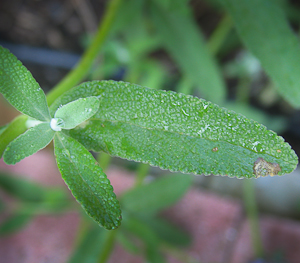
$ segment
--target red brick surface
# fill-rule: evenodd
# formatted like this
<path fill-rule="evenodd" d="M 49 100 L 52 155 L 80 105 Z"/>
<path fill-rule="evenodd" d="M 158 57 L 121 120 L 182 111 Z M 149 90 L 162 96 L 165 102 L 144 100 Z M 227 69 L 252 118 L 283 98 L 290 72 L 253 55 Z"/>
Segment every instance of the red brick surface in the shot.
<path fill-rule="evenodd" d="M 208 263 L 238 263 L 249 262 L 253 257 L 249 229 L 246 221 L 242 216 L 240 201 L 223 198 L 209 192 L 192 189 L 174 206 L 165 211 L 165 216 L 190 233 L 193 239 L 192 246 L 185 251 L 188 258 L 192 258 L 195 262 Z M 72 250 L 79 223 L 79 215 L 73 211 L 63 215 L 55 216 L 37 216 L 24 229 L 13 235 L 0 238 L 0 263 L 31 263 L 50 262 L 61 263 L 66 262 Z M 300 222 L 290 220 L 268 217 L 263 217 L 261 221 L 261 231 L 266 252 L 273 253 L 280 251 L 285 254 L 288 263 L 300 263 Z M 64 185 L 58 172 L 53 157 L 48 151 L 44 150 L 22 161 L 14 166 L 6 166 L 0 159 L 0 170 L 9 170 L 45 185 Z M 134 178 L 130 173 L 114 168 L 107 173 L 114 187 L 116 193 L 119 194 L 129 188 L 134 183 Z M 143 262 L 142 258 L 128 254 L 118 244 L 110 259 L 109 263 L 136 263 Z M 173 256 L 167 255 L 168 262 L 173 263 L 183 262 Z"/>

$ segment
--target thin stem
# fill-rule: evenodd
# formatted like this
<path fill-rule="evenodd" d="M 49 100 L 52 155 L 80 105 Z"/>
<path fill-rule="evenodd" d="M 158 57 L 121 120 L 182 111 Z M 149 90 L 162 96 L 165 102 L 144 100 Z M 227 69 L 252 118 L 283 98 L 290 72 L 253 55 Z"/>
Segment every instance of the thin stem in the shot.
<path fill-rule="evenodd" d="M 256 258 L 262 258 L 264 254 L 262 242 L 260 234 L 259 222 L 258 211 L 255 198 L 255 194 L 254 181 L 253 179 L 244 179 L 243 185 L 244 189 L 243 194 L 244 192 L 244 202 L 246 211 L 250 226 L 250 230 L 251 234 L 253 248 L 255 253 Z"/>
<path fill-rule="evenodd" d="M 47 98 L 48 105 L 50 105 L 54 102 L 56 98 L 70 89 L 80 82 L 86 76 L 90 69 L 100 49 L 107 38 L 113 23 L 114 19 L 122 1 L 123 0 L 111 0 L 109 3 L 103 19 L 100 24 L 97 32 L 91 44 L 81 57 L 81 59 L 74 69 L 73 69 L 66 75 L 62 81 L 61 81 L 48 93 Z"/>
<path fill-rule="evenodd" d="M 100 256 L 98 262 L 99 263 L 103 263 L 107 262 L 112 251 L 114 247 L 115 239 L 116 241 L 116 236 L 118 229 L 114 230 L 111 230 L 108 232 L 107 233 L 106 239 L 104 243 L 103 252 Z"/>
<path fill-rule="evenodd" d="M 140 163 L 138 166 L 136 173 L 136 178 L 135 187 L 142 185 L 143 182 L 149 171 L 150 167 L 148 164 Z"/>
<path fill-rule="evenodd" d="M 230 16 L 229 15 L 225 15 L 220 22 L 217 27 L 214 31 L 209 40 L 207 46 L 208 44 L 208 48 L 211 53 L 211 54 L 215 55 L 217 54 L 225 39 L 228 34 L 232 28 L 233 24 Z"/>
<path fill-rule="evenodd" d="M 103 152 L 99 153 L 97 160 L 100 166 L 103 170 L 105 172 L 109 166 L 111 162 L 111 156 Z"/>

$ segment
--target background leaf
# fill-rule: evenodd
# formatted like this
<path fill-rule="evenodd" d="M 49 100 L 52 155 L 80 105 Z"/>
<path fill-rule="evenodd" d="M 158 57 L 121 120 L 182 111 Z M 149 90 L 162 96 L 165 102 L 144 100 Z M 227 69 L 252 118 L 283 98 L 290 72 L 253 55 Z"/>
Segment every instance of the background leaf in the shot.
<path fill-rule="evenodd" d="M 106 176 L 93 157 L 82 145 L 72 138 L 61 132 L 57 132 L 55 136 L 55 153 L 58 166 L 64 180 L 76 199 L 90 216 L 98 223 L 107 229 L 115 229 L 120 225 L 121 219 L 121 214 L 120 207 L 109 181 Z"/>
<path fill-rule="evenodd" d="M 94 225 L 90 227 L 85 234 L 84 238 L 83 238 L 71 257 L 68 263 L 83 263 L 81 262 L 90 263 L 98 263 L 99 261 L 100 254 L 103 253 L 103 248 L 105 244 L 107 232 L 102 228 L 101 229 L 98 225 Z"/>
<path fill-rule="evenodd" d="M 254 164 L 260 157 L 266 161 L 265 165 L 272 169 L 278 164 L 281 171 L 274 171 L 269 175 L 290 173 L 294 170 L 298 162 L 298 158 L 288 143 L 285 143 L 283 138 L 266 129 L 266 127 L 233 112 L 220 107 L 205 100 L 190 96 L 171 92 L 153 90 L 135 85 L 122 82 L 105 81 L 82 84 L 59 99 L 56 103 L 71 101 L 79 97 L 101 95 L 99 111 L 84 125 L 70 131 L 70 135 L 77 139 L 87 148 L 96 151 L 103 151 L 111 155 L 142 162 L 173 171 L 180 171 L 185 173 L 225 175 L 232 177 L 247 178 L 267 175 L 260 173 L 254 173 Z"/>
<path fill-rule="evenodd" d="M 97 97 L 89 97 L 85 98 L 81 98 L 60 107 L 55 113 L 54 117 L 56 118 L 60 118 L 64 121 L 64 125 L 63 129 L 72 129 L 74 128 L 81 123 L 93 116 L 97 111 L 99 107 L 99 101 Z"/>
<path fill-rule="evenodd" d="M 16 212 L 16 213 L 9 217 L 0 224 L 0 236 L 8 235 L 20 230 L 23 227 L 27 224 L 32 217 L 33 215 L 29 213 L 22 213 L 22 211 L 18 212 Z"/>
<path fill-rule="evenodd" d="M 32 202 L 41 201 L 45 198 L 46 193 L 44 188 L 40 186 L 35 183 L 20 177 L 17 177 L 13 175 L 9 174 L 0 173 L 0 188 L 2 189 L 9 194 L 20 199 L 24 201 Z"/>
<path fill-rule="evenodd" d="M 224 82 L 215 60 L 209 52 L 200 31 L 195 24 L 190 13 L 191 11 L 183 13 L 182 9 L 177 9 L 169 10 L 161 7 L 161 5 L 153 3 L 151 12 L 153 20 L 162 42 L 169 53 L 174 59 L 183 72 L 199 89 L 204 98 L 219 104 L 225 100 L 226 90 Z"/>
<path fill-rule="evenodd" d="M 140 214 L 148 215 L 154 214 L 164 209 L 173 204 L 181 198 L 192 184 L 192 177 L 180 174 L 175 175 L 165 176 L 147 184 L 134 188 L 122 195 L 121 203 L 123 209 L 132 212 Z"/>
<path fill-rule="evenodd" d="M 41 123 L 29 129 L 24 133 L 19 136 L 8 145 L 5 151 L 3 156 L 4 160 L 7 164 L 15 164 L 25 158 L 33 154 L 47 146 L 53 138 L 55 132 L 51 129 L 49 123 Z"/>
<path fill-rule="evenodd" d="M 50 116 L 45 95 L 43 91 L 27 69 L 23 66 L 21 62 L 12 54 L 6 49 L 0 46 L 0 91 L 3 95 L 16 109 L 25 114 L 36 119 L 43 121 L 50 121 Z"/>
<path fill-rule="evenodd" d="M 226 8 L 231 15 L 235 24 L 238 33 L 248 49 L 259 59 L 263 67 L 274 82 L 280 94 L 295 107 L 300 108 L 300 51 L 299 38 L 293 33 L 285 16 L 284 11 L 279 5 L 277 1 L 267 0 L 255 0 L 251 1 L 245 0 L 222 0 Z"/>
<path fill-rule="evenodd" d="M 147 262 L 151 262 L 155 263 L 166 262 L 161 254 L 160 248 L 159 246 L 161 242 L 160 238 L 157 235 L 150 226 L 149 226 L 139 219 L 131 216 L 132 217 L 127 218 L 124 221 L 124 229 L 128 231 L 131 235 L 138 237 L 143 243 L 143 247 L 139 249 L 141 250 L 144 254 L 147 260 Z"/>
<path fill-rule="evenodd" d="M 64 189 L 55 188 L 55 189 L 51 188 L 47 188 L 37 184 L 20 176 L 16 176 L 12 174 L 4 173 L 0 173 L 0 188 L 10 195 L 24 202 L 29 203 L 42 203 L 43 206 L 52 209 L 57 210 L 63 206 L 68 199 L 64 190 Z"/>

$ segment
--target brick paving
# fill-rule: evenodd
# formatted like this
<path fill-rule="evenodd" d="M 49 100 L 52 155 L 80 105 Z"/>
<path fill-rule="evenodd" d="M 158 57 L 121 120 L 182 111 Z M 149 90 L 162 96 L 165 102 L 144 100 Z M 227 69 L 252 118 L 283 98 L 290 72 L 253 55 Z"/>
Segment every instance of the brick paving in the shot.
<path fill-rule="evenodd" d="M 193 241 L 190 247 L 185 250 L 186 255 L 195 262 L 208 263 L 244 263 L 254 260 L 248 224 L 244 216 L 241 202 L 236 199 L 221 197 L 208 191 L 193 188 L 174 206 L 164 212 L 164 216 L 191 234 Z M 61 263 L 66 262 L 71 253 L 80 219 L 77 212 L 69 212 L 62 215 L 37 216 L 23 229 L 17 233 L 9 236 L 0 238 L 0 263 L 31 263 L 50 262 Z M 265 251 L 274 258 L 279 255 L 290 263 L 300 263 L 300 221 L 293 220 L 271 216 L 262 216 L 260 221 L 261 233 L 264 245 Z M 12 166 L 6 166 L 0 159 L 0 170 L 7 170 L 23 175 L 44 185 L 61 186 L 63 182 L 58 172 L 52 155 L 46 149 Z M 116 193 L 119 194 L 129 188 L 134 182 L 133 176 L 128 172 L 112 167 L 107 173 L 114 187 Z M 128 254 L 123 248 L 117 245 L 109 261 L 110 263 L 125 262 L 136 263 L 143 262 L 142 258 Z M 167 254 L 167 262 L 174 263 L 185 262 Z M 5 196 L 0 191 L 0 197 Z"/>

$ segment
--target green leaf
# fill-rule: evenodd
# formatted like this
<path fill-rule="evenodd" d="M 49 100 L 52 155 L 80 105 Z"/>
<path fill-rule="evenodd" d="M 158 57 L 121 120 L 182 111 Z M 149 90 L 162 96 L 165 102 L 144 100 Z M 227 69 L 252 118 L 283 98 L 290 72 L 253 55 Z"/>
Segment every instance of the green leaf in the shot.
<path fill-rule="evenodd" d="M 247 48 L 259 59 L 263 67 L 274 82 L 280 94 L 295 107 L 300 108 L 300 49 L 299 40 L 296 34 L 292 32 L 291 28 L 282 8 L 274 0 L 255 0 L 251 1 L 245 0 L 223 0 L 224 5 L 233 18 L 237 30 L 241 38 L 244 42 Z"/>
<path fill-rule="evenodd" d="M 26 123 L 28 117 L 24 115 L 19 115 L 19 116 L 9 123 L 5 130 L 2 131 L 0 135 L 0 156 L 1 158 L 4 151 L 8 144 L 12 141 L 18 136 L 23 133 L 27 130 Z"/>
<path fill-rule="evenodd" d="M 86 231 L 85 235 L 78 247 L 76 249 L 68 262 L 69 263 L 83 263 L 81 262 L 90 263 L 98 263 L 100 254 L 103 253 L 103 248 L 105 244 L 105 240 L 106 234 L 107 234 L 103 228 L 100 228 L 97 224 L 96 227 L 92 227 Z"/>
<path fill-rule="evenodd" d="M 151 13 L 157 30 L 166 49 L 170 54 L 178 65 L 184 74 L 198 87 L 205 98 L 216 103 L 220 103 L 225 100 L 226 90 L 220 71 L 214 59 L 208 50 L 200 31 L 191 17 L 191 10 L 189 14 L 184 14 L 179 10 L 169 11 L 162 8 L 158 4 L 153 4 Z"/>
<path fill-rule="evenodd" d="M 62 119 L 64 124 L 62 128 L 65 129 L 72 129 L 74 128 L 81 123 L 85 121 L 94 115 L 97 111 L 99 107 L 99 102 L 98 98 L 93 96 L 94 97 L 81 98 L 62 106 L 62 107 L 58 108 L 54 115 L 55 118 Z"/>
<path fill-rule="evenodd" d="M 143 218 L 144 222 L 152 228 L 153 230 L 162 241 L 170 245 L 175 246 L 183 246 L 188 247 L 191 243 L 191 237 L 179 227 L 174 225 L 170 222 L 164 219 L 160 218 L 152 218 L 146 217 L 148 218 Z"/>
<path fill-rule="evenodd" d="M 0 188 L 2 189 L 9 194 L 20 199 L 24 201 L 30 202 L 34 202 L 41 201 L 45 198 L 46 193 L 44 187 L 42 187 L 35 183 L 20 177 L 18 177 L 8 174 L 0 173 Z"/>
<path fill-rule="evenodd" d="M 50 121 L 50 116 L 45 95 L 43 91 L 27 69 L 23 66 L 21 62 L 12 54 L 6 49 L 0 46 L 0 91 L 3 95 L 16 109 L 25 114 L 38 120 L 45 121 Z"/>
<path fill-rule="evenodd" d="M 143 241 L 143 242 L 145 246 L 145 257 L 147 258 L 147 262 L 151 262 L 156 263 L 165 262 L 165 261 L 161 254 L 159 250 L 159 246 L 161 242 L 161 241 L 155 232 L 149 226 L 139 219 L 131 216 L 125 220 L 124 221 L 124 229 L 125 229 L 131 234 L 136 236 Z"/>
<path fill-rule="evenodd" d="M 154 214 L 164 209 L 177 202 L 186 192 L 192 183 L 192 177 L 187 176 L 180 174 L 176 174 L 178 175 L 165 176 L 156 180 L 152 182 L 132 189 L 125 193 L 122 197 L 121 201 L 122 209 L 132 212 L 140 214 L 144 214 L 149 215 Z"/>
<path fill-rule="evenodd" d="M 14 164 L 44 148 L 50 143 L 53 138 L 55 132 L 51 129 L 49 123 L 41 123 L 29 129 L 24 133 L 19 136 L 8 145 L 3 155 L 5 163 L 10 164 Z"/>
<path fill-rule="evenodd" d="M 249 178 L 276 174 L 281 175 L 292 172 L 297 166 L 298 158 L 288 143 L 285 143 L 283 138 L 254 121 L 248 119 L 232 111 L 227 110 L 207 101 L 192 96 L 170 92 L 154 90 L 123 82 L 107 81 L 83 83 L 62 97 L 56 102 L 63 104 L 81 97 L 100 96 L 100 106 L 98 112 L 85 123 L 70 131 L 70 135 L 77 139 L 88 149 L 96 151 L 103 151 L 111 155 L 146 163 L 173 171 L 180 171 L 185 173 L 225 175 L 230 177 Z M 265 162 L 258 158 L 262 158 Z"/>
<path fill-rule="evenodd" d="M 91 217 L 98 223 L 107 229 L 115 229 L 120 225 L 121 219 L 121 214 L 120 207 L 109 181 L 106 176 L 93 157 L 82 145 L 72 138 L 66 135 L 61 132 L 57 132 L 54 139 L 55 147 L 55 153 L 58 166 L 64 180 L 76 199 L 82 206 L 90 217 Z"/>
<path fill-rule="evenodd" d="M 8 218 L 4 221 L 2 223 L 0 226 L 0 236 L 8 235 L 13 233 L 19 230 L 25 226 L 29 221 L 32 217 L 34 215 L 27 213 L 20 213 L 18 212 Z"/>

